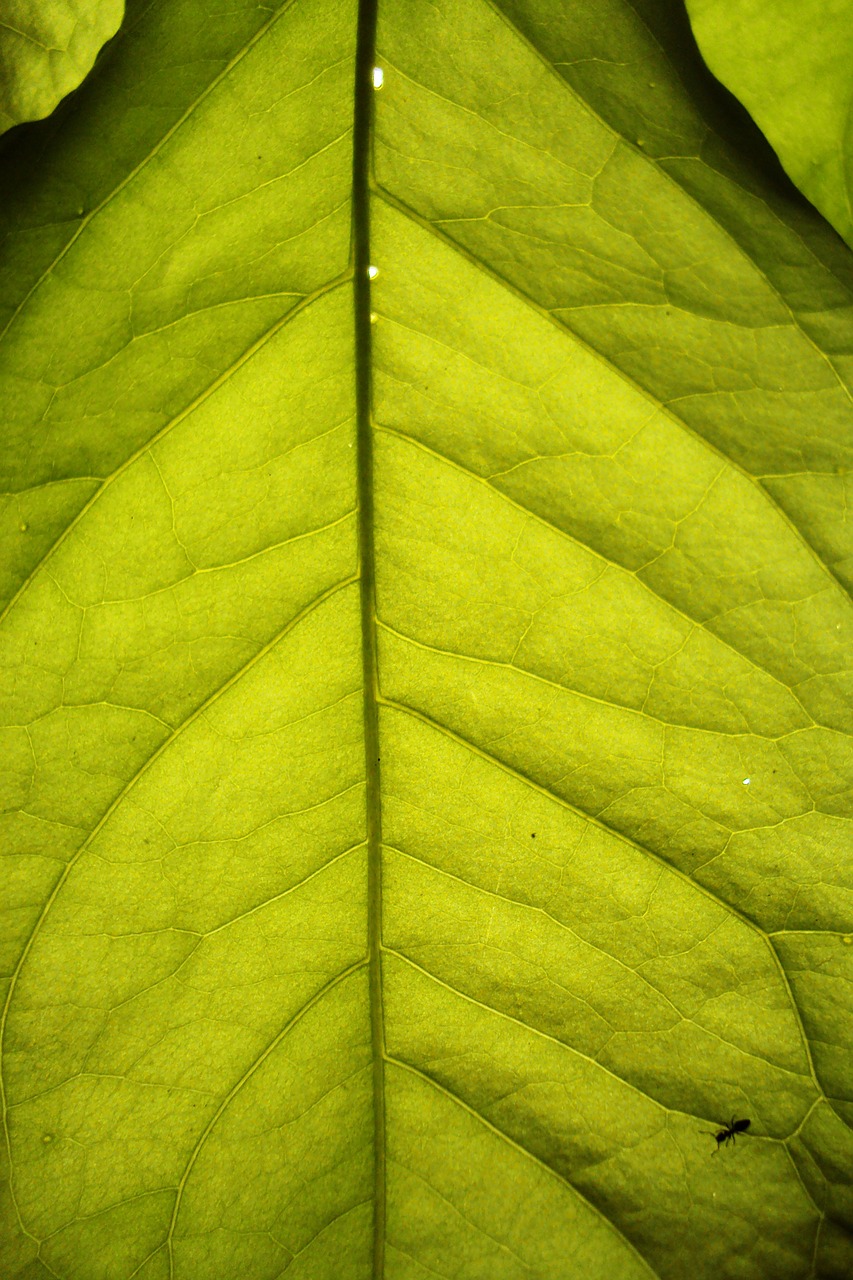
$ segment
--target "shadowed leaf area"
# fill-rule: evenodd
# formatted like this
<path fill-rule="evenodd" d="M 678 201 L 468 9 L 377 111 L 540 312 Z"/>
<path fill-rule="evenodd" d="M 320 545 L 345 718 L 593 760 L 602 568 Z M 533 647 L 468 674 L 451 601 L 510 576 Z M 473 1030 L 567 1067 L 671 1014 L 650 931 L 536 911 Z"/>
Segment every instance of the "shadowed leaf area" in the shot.
<path fill-rule="evenodd" d="M 1 155 L 5 244 L 0 329 L 3 955 L 1 1276 L 25 1280 L 844 1280 L 853 1272 L 853 871 L 851 867 L 853 280 L 851 252 L 790 186 L 758 132 L 702 66 L 682 6 L 666 0 L 379 0 L 302 0 L 260 8 L 251 0 L 147 0 L 130 5 L 122 30 L 85 85 L 51 120 L 12 132 Z"/>
<path fill-rule="evenodd" d="M 853 246 L 853 8 L 846 0 L 686 0 L 697 41 L 710 68 L 750 111 L 774 147 L 789 175 L 846 240 Z"/>

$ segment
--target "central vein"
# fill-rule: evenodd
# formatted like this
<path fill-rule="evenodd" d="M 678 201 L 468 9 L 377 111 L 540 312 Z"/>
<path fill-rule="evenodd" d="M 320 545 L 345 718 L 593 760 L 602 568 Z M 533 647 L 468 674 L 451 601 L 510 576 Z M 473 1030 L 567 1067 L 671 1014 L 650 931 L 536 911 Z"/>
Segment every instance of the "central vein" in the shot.
<path fill-rule="evenodd" d="M 378 687 L 376 655 L 373 478 L 373 446 L 371 420 L 371 341 L 369 188 L 377 0 L 359 0 L 354 97 L 352 216 L 359 526 L 358 531 L 363 668 L 368 884 L 368 944 L 372 1050 L 373 1056 L 374 1188 L 373 1280 L 380 1280 L 384 1274 L 385 1218 L 386 1197 L 384 1043 L 381 958 L 381 915 L 382 911 L 380 773 L 377 699 Z"/>

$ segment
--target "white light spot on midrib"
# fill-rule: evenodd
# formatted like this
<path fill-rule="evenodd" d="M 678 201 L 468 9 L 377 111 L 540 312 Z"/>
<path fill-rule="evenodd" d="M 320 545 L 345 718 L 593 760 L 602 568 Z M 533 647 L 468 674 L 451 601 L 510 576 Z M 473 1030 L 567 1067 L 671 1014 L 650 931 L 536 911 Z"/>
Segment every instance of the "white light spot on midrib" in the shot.
<path fill-rule="evenodd" d="M 378 90 L 383 86 L 384 80 L 384 73 L 382 68 L 378 67 L 373 67 L 372 80 L 374 89 Z"/>

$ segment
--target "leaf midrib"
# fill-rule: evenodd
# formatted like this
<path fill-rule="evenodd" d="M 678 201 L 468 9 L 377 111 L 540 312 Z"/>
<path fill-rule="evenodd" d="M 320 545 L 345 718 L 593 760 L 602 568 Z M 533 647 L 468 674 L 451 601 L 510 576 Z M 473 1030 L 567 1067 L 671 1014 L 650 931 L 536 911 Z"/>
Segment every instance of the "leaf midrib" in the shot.
<path fill-rule="evenodd" d="M 366 797 L 368 982 L 371 1026 L 374 1168 L 372 1267 L 374 1280 L 381 1280 L 385 1270 L 386 1188 L 385 1044 L 381 957 L 382 935 L 382 871 L 378 707 L 378 677 L 376 632 L 373 461 L 371 296 L 368 268 L 371 263 L 370 238 L 370 201 L 373 125 L 373 68 L 375 64 L 377 0 L 359 0 L 354 83 L 351 256 L 353 272 L 358 513 L 358 557 L 362 654 Z"/>

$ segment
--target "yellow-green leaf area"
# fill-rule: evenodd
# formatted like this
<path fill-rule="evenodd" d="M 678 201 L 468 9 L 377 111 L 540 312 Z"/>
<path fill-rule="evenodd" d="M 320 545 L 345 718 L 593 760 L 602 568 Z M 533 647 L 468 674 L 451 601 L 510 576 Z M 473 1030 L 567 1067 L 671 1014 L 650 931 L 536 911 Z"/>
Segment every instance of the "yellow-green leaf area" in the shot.
<path fill-rule="evenodd" d="M 124 14 L 124 0 L 40 0 L 36 5 L 30 0 L 2 0 L 0 7 L 0 133 L 21 122 L 41 119 L 50 114 L 61 100 L 84 80 L 102 47 L 118 30 Z"/>
<path fill-rule="evenodd" d="M 853 59 L 853 12 L 847 0 L 772 0 L 768 3 L 744 0 L 687 0 L 687 7 L 699 47 L 711 70 L 747 108 L 778 154 L 787 173 L 847 242 L 853 245 L 853 93 L 850 70 Z"/>
<path fill-rule="evenodd" d="M 126 22 L 67 111 L 11 133 L 0 155 L 5 272 L 0 289 L 0 838 L 4 891 L 0 898 L 0 1274 L 4 1280 L 772 1280 L 846 1280 L 853 1270 L 853 878 L 851 874 L 853 558 L 848 486 L 853 434 L 853 257 L 817 214 L 781 187 L 775 163 L 701 65 L 678 6 L 539 0 L 275 0 L 132 0 Z"/>

